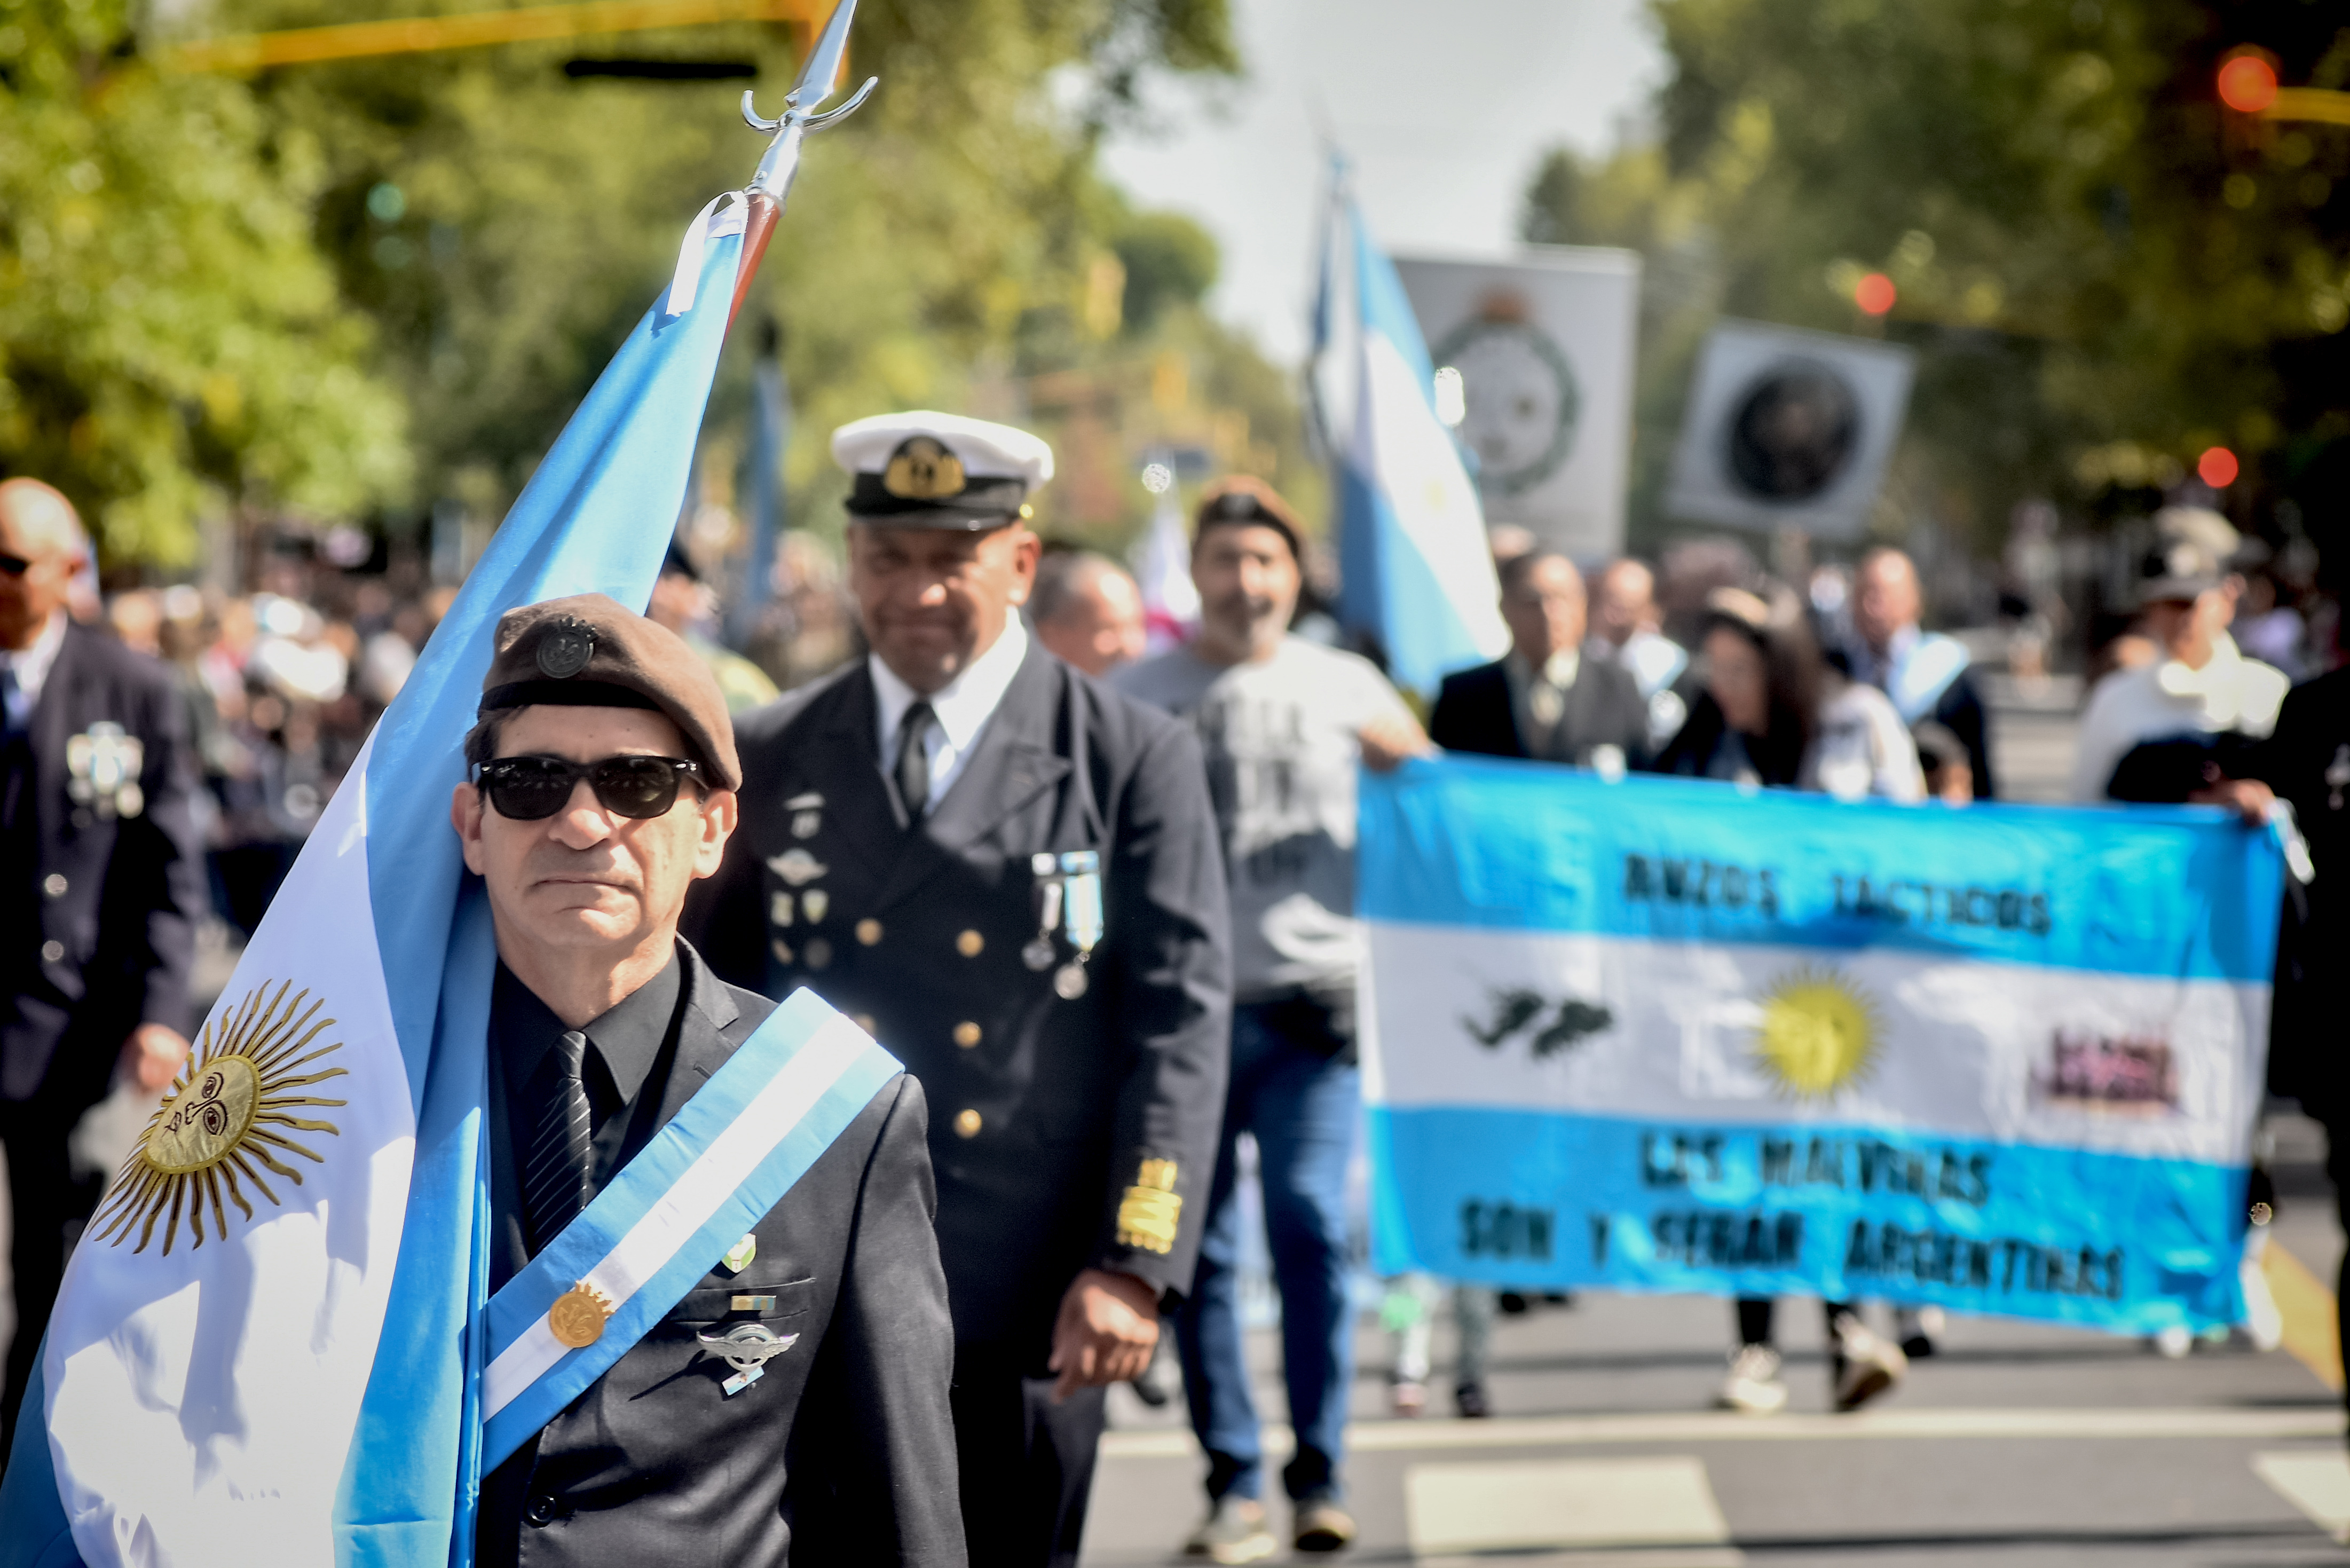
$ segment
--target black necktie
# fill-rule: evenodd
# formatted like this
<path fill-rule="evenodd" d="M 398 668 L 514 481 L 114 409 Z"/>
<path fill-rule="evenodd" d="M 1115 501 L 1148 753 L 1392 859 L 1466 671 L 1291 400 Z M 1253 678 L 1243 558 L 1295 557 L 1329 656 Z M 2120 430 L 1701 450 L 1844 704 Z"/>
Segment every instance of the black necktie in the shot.
<path fill-rule="evenodd" d="M 933 710 L 926 700 L 918 700 L 908 709 L 899 724 L 894 774 L 900 797 L 907 810 L 910 826 L 919 824 L 926 813 L 930 787 L 930 767 L 925 742 L 928 732 L 936 721 Z"/>
<path fill-rule="evenodd" d="M 531 1087 L 538 1106 L 533 1141 L 523 1163 L 525 1195 L 538 1248 L 542 1250 L 582 1210 L 590 1170 L 590 1113 L 582 1074 L 588 1040 L 581 1032 L 564 1032 L 534 1076 Z"/>

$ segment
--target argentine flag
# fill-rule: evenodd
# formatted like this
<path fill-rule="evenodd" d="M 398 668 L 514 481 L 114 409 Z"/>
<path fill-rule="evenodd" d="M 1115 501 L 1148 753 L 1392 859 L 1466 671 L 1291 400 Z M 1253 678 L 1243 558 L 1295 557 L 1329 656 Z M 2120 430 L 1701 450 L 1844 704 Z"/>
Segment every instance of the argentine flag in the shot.
<path fill-rule="evenodd" d="M 1339 171 L 1335 182 L 1315 324 L 1314 399 L 1340 489 L 1340 617 L 1348 630 L 1375 638 L 1396 684 L 1431 695 L 1445 674 L 1499 658 L 1510 646 L 1478 495 L 1451 433 L 1436 417 L 1431 361 L 1393 264 L 1373 243 Z"/>
<path fill-rule="evenodd" d="M 689 231 L 675 280 L 611 362 L 533 477 L 328 808 L 202 1031 L 189 1066 L 109 1190 L 72 1258 L 0 1488 L 0 1568 L 85 1564 L 439 1564 L 469 1561 L 481 1429 L 475 1401 L 488 1216 L 483 1126 L 486 1028 L 494 953 L 485 897 L 465 872 L 448 814 L 498 618 L 517 606 L 591 590 L 644 606 L 671 536 L 724 333 L 741 246 L 740 202 L 706 208 Z"/>

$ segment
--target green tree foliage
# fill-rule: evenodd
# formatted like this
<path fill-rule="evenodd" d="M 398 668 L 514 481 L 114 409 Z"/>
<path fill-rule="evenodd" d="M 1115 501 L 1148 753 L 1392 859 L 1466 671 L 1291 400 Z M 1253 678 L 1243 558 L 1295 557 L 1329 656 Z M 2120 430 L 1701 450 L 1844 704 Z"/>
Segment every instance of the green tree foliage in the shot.
<path fill-rule="evenodd" d="M 1555 155 L 1529 192 L 1529 237 L 1638 244 L 1651 263 L 1641 460 L 1651 494 L 1692 347 L 1714 311 L 1845 331 L 1864 329 L 1851 290 L 1866 271 L 1887 272 L 1901 294 L 1885 331 L 1920 350 L 1920 379 L 1898 474 L 1908 508 L 1988 546 L 2017 498 L 2047 493 L 2102 510 L 2139 506 L 2207 445 L 2225 443 L 2253 458 L 2271 495 L 2299 493 L 2343 416 L 2341 329 L 2350 318 L 2350 204 L 2335 194 L 2350 170 L 2350 129 L 2251 122 L 2220 108 L 2212 84 L 2220 57 L 2240 43 L 2275 50 L 2285 82 L 2338 88 L 2350 81 L 2350 34 L 2326 8 L 2273 0 L 2219 6 L 2167 0 L 1952 0 L 1924 6 L 1883 0 L 1653 0 L 1672 67 L 1653 138 L 1594 164 Z"/>
<path fill-rule="evenodd" d="M 1215 280 L 1221 260 L 1213 239 L 1195 221 L 1173 213 L 1148 213 L 1137 215 L 1111 238 L 1110 246 L 1123 268 L 1122 318 L 1128 329 L 1146 329 L 1156 323 L 1168 305 L 1201 302 Z"/>
<path fill-rule="evenodd" d="M 313 143 L 271 133 L 244 87 L 226 80 L 159 75 L 127 57 L 130 22 L 119 0 L 0 0 L 0 472 L 34 474 L 60 485 L 95 524 L 107 559 L 185 563 L 196 554 L 198 516 L 240 504 L 342 514 L 397 490 L 404 477 L 403 409 L 368 368 L 371 333 L 342 301 L 311 240 L 310 213 L 323 168 Z"/>
<path fill-rule="evenodd" d="M 325 172 L 317 230 L 348 296 L 384 323 L 384 364 L 413 408 L 421 499 L 455 494 L 482 516 L 502 510 L 611 351 L 661 287 L 686 222 L 712 194 L 744 183 L 764 148 L 734 108 L 743 85 L 568 78 L 567 60 L 618 57 L 751 62 L 761 105 L 772 113 L 797 71 L 786 29 L 745 24 L 282 69 L 255 85 L 279 140 L 317 146 Z M 795 488 L 824 500 L 837 491 L 823 440 L 835 423 L 885 409 L 965 402 L 971 365 L 1007 351 L 1027 319 L 1079 302 L 1102 241 L 1091 229 L 1095 130 L 1124 109 L 1145 67 L 1226 69 L 1233 63 L 1222 0 L 865 0 L 852 38 L 851 72 L 880 76 L 881 90 L 854 119 L 809 140 L 799 182 L 743 316 L 776 319 L 799 417 L 787 470 Z M 245 30 L 479 7 L 475 0 L 223 0 L 219 30 Z M 743 409 L 753 331 L 737 330 L 712 413 L 723 424 Z"/>

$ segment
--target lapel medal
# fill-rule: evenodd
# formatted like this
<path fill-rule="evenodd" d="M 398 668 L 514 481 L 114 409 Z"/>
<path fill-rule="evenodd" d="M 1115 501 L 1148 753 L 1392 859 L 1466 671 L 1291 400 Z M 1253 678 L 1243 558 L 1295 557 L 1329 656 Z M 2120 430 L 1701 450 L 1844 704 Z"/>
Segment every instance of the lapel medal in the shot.
<path fill-rule="evenodd" d="M 809 924 L 821 924 L 828 907 L 828 894 L 821 888 L 808 888 L 801 897 L 801 905 Z"/>
<path fill-rule="evenodd" d="M 1058 857 L 1049 850 L 1032 856 L 1032 873 L 1036 878 L 1039 909 L 1039 927 L 1036 936 L 1021 949 L 1023 961 L 1031 971 L 1040 973 L 1051 966 L 1056 954 L 1052 935 L 1060 923 L 1064 895 L 1063 880 L 1058 873 Z"/>
<path fill-rule="evenodd" d="M 795 846 L 783 854 L 769 857 L 766 862 L 768 868 L 782 880 L 793 888 L 800 888 L 827 873 L 828 867 L 816 860 L 806 847 Z"/>
<path fill-rule="evenodd" d="M 721 1264 L 730 1274 L 738 1273 L 755 1259 L 757 1249 L 755 1235 L 747 1233 L 723 1255 Z"/>
<path fill-rule="evenodd" d="M 795 796 L 785 803 L 785 809 L 793 814 L 789 829 L 795 837 L 804 839 L 813 836 L 820 828 L 820 809 L 825 802 L 821 793 L 809 792 Z"/>
<path fill-rule="evenodd" d="M 721 1386 L 724 1396 L 730 1398 L 763 1377 L 764 1362 L 790 1349 L 799 1335 L 778 1335 L 761 1323 L 743 1323 L 733 1325 L 723 1334 L 697 1333 L 698 1342 L 723 1356 L 736 1373 Z"/>

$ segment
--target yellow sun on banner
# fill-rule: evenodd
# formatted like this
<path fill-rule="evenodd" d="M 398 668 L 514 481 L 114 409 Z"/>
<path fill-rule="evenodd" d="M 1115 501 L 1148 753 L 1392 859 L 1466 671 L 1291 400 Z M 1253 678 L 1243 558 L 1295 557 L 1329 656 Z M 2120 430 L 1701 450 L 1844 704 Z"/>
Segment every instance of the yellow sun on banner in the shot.
<path fill-rule="evenodd" d="M 1876 1005 L 1842 973 L 1805 967 L 1780 976 L 1764 996 L 1754 1055 L 1783 1093 L 1793 1097 L 1825 1099 L 1864 1077 L 1876 1063 L 1880 1041 L 1880 1020 Z"/>
<path fill-rule="evenodd" d="M 293 1092 L 346 1074 L 342 1067 L 301 1071 L 340 1047 L 340 1041 L 310 1048 L 337 1020 L 318 1017 L 325 1000 L 310 1001 L 307 989 L 288 998 L 289 980 L 270 997 L 265 981 L 228 1014 L 207 1023 L 189 1062 L 120 1171 L 89 1227 L 93 1236 L 118 1245 L 137 1228 L 137 1251 L 144 1251 L 160 1220 L 165 1223 L 162 1251 L 168 1256 L 183 1214 L 196 1247 L 205 1240 L 205 1210 L 211 1210 L 213 1235 L 224 1240 L 227 1229 L 224 1195 L 251 1220 L 255 1210 L 243 1194 L 240 1177 L 274 1205 L 282 1202 L 260 1172 L 263 1168 L 298 1186 L 303 1177 L 271 1151 L 324 1163 L 318 1154 L 278 1131 L 338 1134 L 333 1124 L 289 1115 L 292 1106 L 345 1106 L 346 1100 L 309 1097 Z"/>

